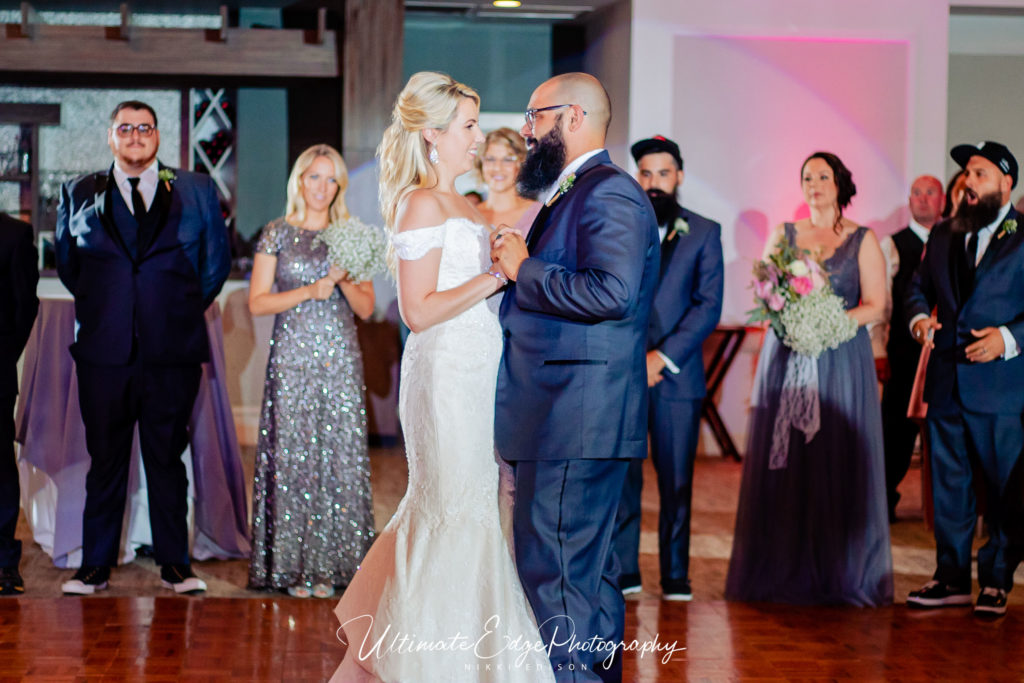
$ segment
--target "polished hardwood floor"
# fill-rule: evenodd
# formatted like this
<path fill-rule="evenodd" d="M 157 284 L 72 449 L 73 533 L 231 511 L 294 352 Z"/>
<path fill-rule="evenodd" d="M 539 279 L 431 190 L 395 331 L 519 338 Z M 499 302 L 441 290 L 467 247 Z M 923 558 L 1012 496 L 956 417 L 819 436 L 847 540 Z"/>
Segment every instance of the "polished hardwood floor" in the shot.
<path fill-rule="evenodd" d="M 1009 615 L 995 622 L 977 621 L 966 608 L 917 613 L 900 604 L 907 593 L 929 577 L 935 557 L 931 537 L 921 521 L 919 471 L 914 468 L 902 488 L 904 496 L 892 533 L 897 605 L 876 609 L 729 603 L 722 598 L 741 468 L 737 463 L 701 456 L 696 470 L 692 557 L 693 603 L 662 602 L 658 590 L 655 523 L 658 503 L 649 464 L 644 493 L 644 531 L 640 547 L 645 592 L 627 601 L 626 639 L 659 644 L 663 649 L 656 655 L 625 655 L 625 680 L 644 683 L 745 680 L 805 681 L 810 680 L 1024 680 L 1024 602 L 1020 589 L 1011 594 Z M 23 519 L 18 535 L 26 541 L 22 568 L 28 592 L 19 598 L 0 598 L 0 681 L 325 681 L 337 664 L 342 650 L 334 636 L 333 600 L 300 599 L 245 590 L 246 564 L 240 560 L 197 563 L 196 570 L 211 586 L 204 597 L 178 597 L 159 587 L 158 569 L 145 558 L 115 570 L 110 590 L 90 598 L 60 597 L 59 585 L 71 572 L 56 569 L 30 538 Z M 406 469 L 400 449 L 373 451 L 373 476 L 378 526 L 384 525 L 405 489 Z M 683 648 L 666 661 L 664 647 Z M 1024 584 L 1024 570 L 1018 571 L 1016 584 Z"/>

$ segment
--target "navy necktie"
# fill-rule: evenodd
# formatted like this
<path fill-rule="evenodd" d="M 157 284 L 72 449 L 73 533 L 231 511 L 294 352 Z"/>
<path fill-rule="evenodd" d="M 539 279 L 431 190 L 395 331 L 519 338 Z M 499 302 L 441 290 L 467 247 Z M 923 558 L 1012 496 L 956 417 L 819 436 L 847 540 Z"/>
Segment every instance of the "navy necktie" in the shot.
<path fill-rule="evenodd" d="M 967 257 L 969 270 L 973 273 L 976 269 L 978 248 L 978 232 L 976 231 L 970 234 L 967 244 Z"/>

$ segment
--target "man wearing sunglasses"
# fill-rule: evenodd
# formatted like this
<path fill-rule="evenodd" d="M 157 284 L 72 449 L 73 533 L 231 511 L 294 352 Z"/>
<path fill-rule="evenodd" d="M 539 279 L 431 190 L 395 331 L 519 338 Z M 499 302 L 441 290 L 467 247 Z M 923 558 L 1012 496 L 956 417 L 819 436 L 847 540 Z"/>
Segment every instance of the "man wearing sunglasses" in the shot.
<path fill-rule="evenodd" d="M 111 567 L 117 563 L 134 431 L 137 423 L 146 478 L 155 561 L 161 568 L 162 585 L 179 593 L 197 593 L 207 587 L 190 569 L 186 516 L 188 482 L 182 455 L 188 441 L 188 424 L 201 377 L 201 363 L 210 358 L 204 312 L 219 292 L 231 266 L 227 235 L 214 182 L 207 176 L 164 167 L 157 160 L 160 138 L 155 110 L 141 101 L 124 101 L 115 108 L 106 137 L 115 161 L 108 170 L 80 177 L 63 185 L 55 230 L 58 275 L 74 297 L 77 329 L 71 351 L 76 363 L 80 403 L 91 464 L 86 480 L 82 566 L 62 587 L 65 594 L 91 594 L 107 587 Z"/>
<path fill-rule="evenodd" d="M 619 569 L 611 546 L 615 517 L 630 460 L 647 456 L 646 329 L 658 273 L 658 232 L 652 205 L 637 182 L 613 163 L 603 145 L 611 113 L 608 96 L 600 82 L 588 74 L 572 73 L 546 80 L 531 96 L 523 133 L 531 148 L 519 174 L 520 187 L 540 191 L 538 198 L 545 203 L 525 239 L 505 225 L 494 232 L 492 258 L 511 283 L 499 309 L 505 340 L 498 380 L 494 438 L 500 455 L 515 464 L 514 541 L 518 571 L 549 652 L 557 681 L 621 681 L 621 660 L 607 648 L 623 639 L 625 604 L 617 583 Z M 578 647 L 594 638 L 595 647 Z"/>

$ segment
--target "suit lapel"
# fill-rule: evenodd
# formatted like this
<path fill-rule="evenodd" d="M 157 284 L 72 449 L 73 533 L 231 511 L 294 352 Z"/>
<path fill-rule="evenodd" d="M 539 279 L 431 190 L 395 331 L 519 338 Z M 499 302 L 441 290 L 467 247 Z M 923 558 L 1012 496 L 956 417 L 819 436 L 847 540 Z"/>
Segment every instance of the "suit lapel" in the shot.
<path fill-rule="evenodd" d="M 539 213 L 531 227 L 527 240 L 528 251 L 532 252 L 548 224 L 548 219 L 555 206 L 562 200 L 557 195 L 554 201 L 546 203 Z M 586 161 L 574 172 L 575 178 L 574 185 L 589 170 L 603 163 L 610 163 L 610 158 L 606 150 L 602 150 Z"/>
<path fill-rule="evenodd" d="M 1002 253 L 1010 247 L 1011 242 L 1016 243 L 1019 239 L 1018 234 L 1002 234 L 1002 223 L 996 229 L 990 240 L 983 256 L 977 267 L 975 275 L 975 281 L 997 260 Z M 1008 220 L 1016 220 L 1018 216 L 1017 212 L 1012 207 L 1004 219 L 1003 223 Z"/>
<path fill-rule="evenodd" d="M 101 223 L 108 234 L 129 259 L 136 262 L 113 218 L 113 201 L 112 192 L 119 191 L 114 185 L 113 178 L 113 165 L 106 174 L 97 173 L 95 179 L 95 193 L 94 206 Z"/>

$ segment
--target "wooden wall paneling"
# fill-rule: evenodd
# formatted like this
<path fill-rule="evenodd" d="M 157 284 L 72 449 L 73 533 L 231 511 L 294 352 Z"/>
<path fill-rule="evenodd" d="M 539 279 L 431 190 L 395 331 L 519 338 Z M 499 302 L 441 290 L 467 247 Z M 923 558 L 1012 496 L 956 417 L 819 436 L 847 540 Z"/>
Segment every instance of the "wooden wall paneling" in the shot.
<path fill-rule="evenodd" d="M 350 169 L 372 160 L 384 130 L 390 122 L 390 117 L 394 102 L 402 86 L 404 5 L 402 0 L 346 0 L 345 5 L 344 35 L 341 56 L 342 88 L 342 128 L 343 154 Z"/>
<path fill-rule="evenodd" d="M 317 30 L 228 28 L 217 30 L 157 28 L 130 26 L 126 39 L 124 26 L 79 26 L 31 24 L 32 37 L 24 36 L 21 24 L 0 25 L 0 52 L 3 56 L 0 70 L 23 72 L 188 75 L 262 77 L 307 77 L 336 78 L 339 74 L 337 32 L 323 30 L 322 43 L 317 44 Z"/>

